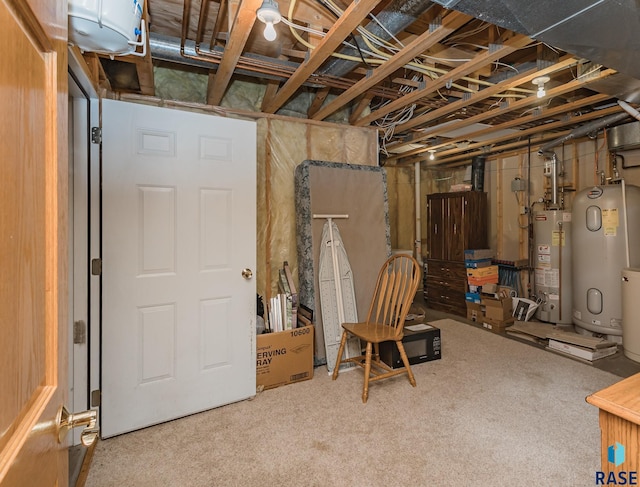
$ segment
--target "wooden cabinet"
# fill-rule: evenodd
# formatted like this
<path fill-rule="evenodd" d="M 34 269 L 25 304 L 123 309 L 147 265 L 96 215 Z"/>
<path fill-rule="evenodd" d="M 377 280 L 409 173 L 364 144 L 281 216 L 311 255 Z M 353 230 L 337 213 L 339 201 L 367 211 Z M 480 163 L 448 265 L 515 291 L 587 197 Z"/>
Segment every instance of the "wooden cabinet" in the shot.
<path fill-rule="evenodd" d="M 465 293 L 467 288 L 464 260 L 464 249 L 488 248 L 487 213 L 487 195 L 483 192 L 469 191 L 471 192 L 438 193 L 427 196 L 427 221 L 428 225 L 427 246 L 428 255 L 426 271 L 426 284 L 424 288 L 424 295 L 427 305 L 431 308 L 464 316 L 466 315 Z"/>
<path fill-rule="evenodd" d="M 631 471 L 637 474 L 640 464 L 640 401 L 637 394 L 640 389 L 640 374 L 635 374 L 587 397 L 585 401 L 599 408 L 599 418 L 601 433 L 601 470 L 606 481 L 612 474 L 620 484 L 625 483 L 620 476 L 623 472 L 628 477 Z M 609 448 L 613 448 L 615 456 L 620 446 L 624 447 L 621 453 L 623 463 L 618 463 L 618 458 L 610 462 L 609 453 Z"/>

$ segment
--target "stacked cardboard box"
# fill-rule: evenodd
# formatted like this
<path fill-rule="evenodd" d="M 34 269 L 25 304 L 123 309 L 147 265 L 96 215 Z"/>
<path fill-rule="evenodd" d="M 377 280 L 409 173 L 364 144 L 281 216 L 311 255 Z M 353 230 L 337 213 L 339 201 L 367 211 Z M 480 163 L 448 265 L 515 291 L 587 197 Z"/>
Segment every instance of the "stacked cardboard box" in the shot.
<path fill-rule="evenodd" d="M 503 331 L 515 321 L 512 315 L 512 299 L 507 290 L 499 290 L 493 295 L 481 294 L 481 298 L 480 303 L 467 302 L 467 319 L 475 322 L 482 323 L 483 327 L 498 333 Z"/>
<path fill-rule="evenodd" d="M 489 284 L 498 284 L 499 272 L 498 266 L 492 265 L 492 259 L 494 252 L 490 249 L 471 249 L 465 251 L 465 263 L 468 285 L 469 289 L 465 296 L 467 303 L 472 303 L 479 304 L 481 301 L 481 296 L 482 286 Z"/>

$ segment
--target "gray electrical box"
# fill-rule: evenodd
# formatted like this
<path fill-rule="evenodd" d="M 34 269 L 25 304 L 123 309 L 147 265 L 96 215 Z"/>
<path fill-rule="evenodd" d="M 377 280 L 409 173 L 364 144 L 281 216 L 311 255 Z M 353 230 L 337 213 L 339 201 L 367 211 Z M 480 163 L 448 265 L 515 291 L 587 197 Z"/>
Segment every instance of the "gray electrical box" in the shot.
<path fill-rule="evenodd" d="M 511 190 L 512 192 L 525 191 L 527 190 L 527 181 L 519 178 L 514 178 L 511 183 Z"/>

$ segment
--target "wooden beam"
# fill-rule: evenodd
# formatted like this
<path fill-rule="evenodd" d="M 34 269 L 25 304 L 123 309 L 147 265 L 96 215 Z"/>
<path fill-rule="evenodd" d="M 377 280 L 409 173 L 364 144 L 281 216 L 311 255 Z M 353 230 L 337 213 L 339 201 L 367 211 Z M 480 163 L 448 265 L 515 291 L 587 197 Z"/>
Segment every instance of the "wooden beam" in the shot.
<path fill-rule="evenodd" d="M 554 65 L 541 70 L 535 68 L 516 75 L 481 90 L 467 98 L 463 98 L 457 101 L 448 104 L 438 109 L 416 117 L 403 124 L 396 127 L 396 132 L 402 132 L 418 125 L 422 125 L 440 118 L 456 111 L 466 106 L 477 103 L 492 96 L 511 89 L 528 82 L 539 76 L 551 74 L 568 68 L 576 64 L 578 60 L 571 56 L 567 56 Z M 389 144 L 388 149 L 392 149 L 401 146 L 417 142 L 429 137 L 420 133 L 410 138 L 393 144 Z"/>
<path fill-rule="evenodd" d="M 531 39 L 523 35 L 517 34 L 510 38 L 502 45 L 494 49 L 489 49 L 476 56 L 470 61 L 428 83 L 426 87 L 422 89 L 415 90 L 373 112 L 369 115 L 359 120 L 356 124 L 361 126 L 366 125 L 392 112 L 407 106 L 432 93 L 444 87 L 451 82 L 476 71 L 485 65 L 492 63 L 501 58 L 531 43 Z"/>
<path fill-rule="evenodd" d="M 425 162 L 427 167 L 431 167 L 438 168 L 440 165 L 443 169 L 467 165 L 469 165 L 471 160 L 474 156 L 483 155 L 489 157 L 492 152 L 483 149 L 456 155 L 443 160 L 439 158 L 434 161 L 427 161 L 424 156 L 421 160 Z M 507 153 L 504 151 L 520 149 L 531 144 L 532 149 L 556 138 L 569 134 L 572 131 L 568 130 L 558 133 L 551 133 L 542 135 L 536 140 L 530 141 L 526 139 L 503 145 L 496 149 L 493 153 L 500 152 L 502 157 Z"/>
<path fill-rule="evenodd" d="M 228 87 L 231 78 L 248 39 L 256 19 L 256 12 L 263 0 L 243 0 L 237 11 L 222 58 L 215 75 L 213 85 L 208 90 L 207 103 L 213 105 L 219 105 Z"/>
<path fill-rule="evenodd" d="M 297 90 L 315 71 L 340 45 L 344 40 L 362 21 L 381 0 L 361 0 L 352 2 L 316 48 L 310 52 L 309 56 L 297 69 L 266 108 L 266 113 L 275 113 Z"/>
<path fill-rule="evenodd" d="M 568 125 L 572 125 L 621 112 L 622 108 L 617 105 L 604 109 L 590 112 L 586 114 L 566 120 L 562 120 L 536 126 L 528 129 L 517 131 L 517 133 L 509 134 L 491 139 L 491 144 L 529 136 L 548 131 L 564 127 Z M 458 148 L 440 152 L 437 156 L 441 157 L 483 147 L 487 145 L 487 141 L 473 143 L 464 148 Z M 499 130 L 500 124 L 492 129 Z M 416 162 L 411 160 L 406 161 L 402 162 Z"/>
<path fill-rule="evenodd" d="M 349 121 L 350 124 L 354 124 L 360 117 L 365 108 L 368 107 L 371 101 L 374 96 L 371 92 L 367 92 L 362 95 L 359 101 L 353 110 L 350 116 Z"/>
<path fill-rule="evenodd" d="M 438 127 L 437 126 L 420 130 L 426 137 L 438 135 L 439 133 L 455 130 L 499 116 L 506 114 L 515 110 L 522 109 L 540 102 L 538 98 L 531 96 L 510 104 L 505 108 L 497 108 L 468 118 L 454 124 L 450 124 L 446 128 Z M 587 81 L 577 79 L 548 91 L 547 92 L 547 97 L 554 97 L 574 90 L 591 82 L 605 78 L 617 72 L 609 69 L 600 73 L 600 76 L 590 79 Z M 427 148 L 423 148 L 412 151 L 413 154 L 426 151 L 432 147 Z M 564 105 L 562 111 L 570 111 L 569 105 Z M 600 95 L 606 97 L 602 99 L 611 98 L 605 95 Z M 582 102 L 573 102 L 577 104 Z"/>
<path fill-rule="evenodd" d="M 307 112 L 307 117 L 314 119 L 314 115 L 319 111 L 330 92 L 330 87 L 325 87 L 318 90 L 315 95 L 314 99 L 309 108 Z"/>
<path fill-rule="evenodd" d="M 261 111 L 265 111 L 263 109 L 266 103 L 276 94 L 279 87 L 279 82 L 274 80 L 268 82 L 266 87 L 261 106 Z"/>
<path fill-rule="evenodd" d="M 514 119 L 504 123 L 489 127 L 457 137 L 449 139 L 440 143 L 404 152 L 400 154 L 388 158 L 388 160 L 403 158 L 429 151 L 434 150 L 459 142 L 476 139 L 496 131 L 509 129 L 540 120 L 549 118 L 564 113 L 568 113 L 581 107 L 601 102 L 611 98 L 611 96 L 604 94 L 596 94 L 569 104 L 556 107 L 546 110 L 542 110 L 540 113 Z M 452 129 L 458 128 L 453 124 L 451 124 Z M 445 130 L 450 130 L 448 126 Z"/>
<path fill-rule="evenodd" d="M 452 12 L 443 19 L 442 24 L 433 31 L 428 30 L 415 39 L 383 64 L 371 72 L 371 74 L 362 78 L 356 83 L 320 110 L 313 118 L 317 120 L 322 120 L 381 81 L 406 64 L 422 52 L 444 39 L 460 27 L 470 21 L 471 17 L 458 12 Z"/>

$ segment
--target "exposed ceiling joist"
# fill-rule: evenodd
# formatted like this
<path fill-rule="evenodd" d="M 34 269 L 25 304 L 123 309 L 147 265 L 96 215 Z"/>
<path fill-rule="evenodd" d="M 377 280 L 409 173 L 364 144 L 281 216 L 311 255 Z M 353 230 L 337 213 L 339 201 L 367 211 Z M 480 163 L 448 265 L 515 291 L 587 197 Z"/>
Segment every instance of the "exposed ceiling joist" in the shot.
<path fill-rule="evenodd" d="M 261 90 L 254 106 L 237 108 L 275 115 L 286 105 L 287 115 L 295 113 L 308 120 L 326 120 L 379 129 L 381 149 L 389 162 L 403 164 L 423 160 L 428 149 L 438 150 L 439 167 L 459 164 L 479 153 L 498 153 L 524 144 L 518 137 L 540 140 L 557 137 L 565 129 L 603 113 L 602 103 L 620 99 L 634 104 L 640 102 L 640 62 L 635 57 L 636 40 L 621 42 L 619 33 L 640 31 L 640 17 L 631 15 L 635 8 L 622 1 L 584 10 L 571 3 L 562 5 L 544 0 L 544 8 L 532 8 L 527 0 L 497 2 L 490 0 L 361 0 L 355 1 L 279 0 L 283 21 L 277 24 L 278 37 L 273 43 L 264 40 L 255 18 L 261 0 L 145 0 L 145 15 L 150 30 L 146 57 L 83 53 L 96 88 L 148 95 L 156 95 L 157 69 L 174 69 L 208 77 L 206 100 L 210 106 L 221 105 L 233 80 L 249 81 Z M 544 98 L 536 98 L 533 78 L 549 75 Z M 622 27 L 597 30 L 584 28 L 595 23 Z M 288 102 L 300 94 L 301 107 Z"/>

